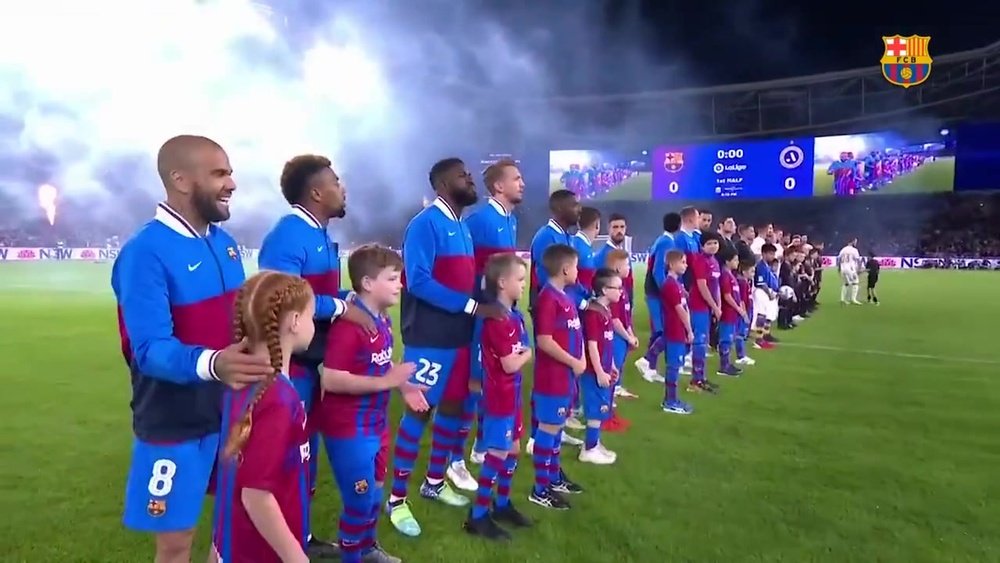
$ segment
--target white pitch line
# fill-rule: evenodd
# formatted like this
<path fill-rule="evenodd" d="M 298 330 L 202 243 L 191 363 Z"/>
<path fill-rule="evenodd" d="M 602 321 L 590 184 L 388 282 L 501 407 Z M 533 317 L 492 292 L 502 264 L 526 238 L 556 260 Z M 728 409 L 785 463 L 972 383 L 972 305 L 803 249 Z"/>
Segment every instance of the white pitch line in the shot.
<path fill-rule="evenodd" d="M 891 357 L 930 360 L 946 362 L 957 362 L 978 364 L 985 365 L 1000 365 L 1000 360 L 996 360 L 979 358 L 969 358 L 942 356 L 870 349 L 860 349 L 814 344 L 789 342 L 783 341 L 778 345 L 792 347 L 830 351 L 860 354 L 877 355 Z"/>

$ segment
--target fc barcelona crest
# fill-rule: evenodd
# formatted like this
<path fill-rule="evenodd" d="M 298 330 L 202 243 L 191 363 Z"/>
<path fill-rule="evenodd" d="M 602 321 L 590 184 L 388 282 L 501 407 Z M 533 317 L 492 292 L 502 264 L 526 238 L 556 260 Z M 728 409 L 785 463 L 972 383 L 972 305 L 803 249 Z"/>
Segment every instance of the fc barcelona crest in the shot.
<path fill-rule="evenodd" d="M 234 260 L 238 259 L 239 255 L 236 249 L 232 247 L 227 247 L 227 252 L 230 258 Z"/>
<path fill-rule="evenodd" d="M 921 84 L 929 78 L 933 61 L 930 55 L 928 47 L 931 38 L 927 36 L 912 35 L 907 37 L 896 35 L 894 36 L 883 36 L 884 52 L 880 61 L 883 75 L 887 81 L 892 84 L 906 88 Z"/>
<path fill-rule="evenodd" d="M 684 167 L 684 154 L 681 152 L 665 152 L 663 167 L 666 171 L 672 173 L 677 173 Z"/>
<path fill-rule="evenodd" d="M 147 512 L 150 516 L 155 517 L 160 517 L 164 515 L 166 511 L 166 501 L 162 499 L 151 498 L 147 505 Z"/>
<path fill-rule="evenodd" d="M 364 479 L 354 482 L 354 490 L 356 494 L 362 495 L 368 492 L 369 486 L 368 481 Z"/>

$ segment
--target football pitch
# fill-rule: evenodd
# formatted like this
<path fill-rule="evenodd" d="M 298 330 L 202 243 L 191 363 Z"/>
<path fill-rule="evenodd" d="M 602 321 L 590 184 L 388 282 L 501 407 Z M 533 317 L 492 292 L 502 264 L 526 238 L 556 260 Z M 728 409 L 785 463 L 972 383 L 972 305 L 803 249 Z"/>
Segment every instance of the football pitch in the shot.
<path fill-rule="evenodd" d="M 874 192 L 863 192 L 863 195 L 898 194 L 949 192 L 953 190 L 955 171 L 955 158 L 951 156 L 945 156 L 931 162 L 927 162 L 915 170 L 897 177 L 889 184 Z M 814 166 L 814 173 L 813 196 L 833 196 L 833 177 L 827 173 L 827 166 Z"/>
<path fill-rule="evenodd" d="M 885 271 L 880 286 L 882 307 L 840 307 L 837 286 L 829 272 L 820 310 L 795 331 L 778 333 L 784 340 L 777 350 L 751 352 L 757 361 L 741 379 L 721 381 L 722 395 L 687 397 L 697 410 L 689 418 L 664 414 L 658 407 L 663 388 L 642 381 L 629 365 L 624 381 L 641 398 L 620 404 L 620 412 L 634 423 L 628 433 L 606 435 L 605 442 L 620 455 L 615 466 L 580 465 L 572 448 L 563 448 L 566 471 L 587 489 L 566 513 L 544 512 L 524 499 L 534 475 L 525 457 L 515 477 L 516 503 L 538 523 L 534 529 L 514 532 L 513 543 L 490 545 L 461 532 L 464 511 L 416 498 L 412 509 L 425 530 L 419 539 L 403 539 L 383 517 L 379 532 L 386 549 L 410 562 L 632 562 L 683 561 L 976 562 L 1000 560 L 1000 504 L 1000 360 L 994 328 L 1000 313 L 996 272 Z M 0 502 L 0 560 L 42 562 L 139 562 L 152 560 L 151 539 L 124 530 L 119 520 L 131 440 L 128 375 L 120 353 L 114 304 L 108 288 L 110 265 L 86 263 L 0 263 L 0 352 L 2 356 Z M 323 458 L 313 520 L 316 534 L 334 538 L 339 502 Z M 210 508 L 207 504 L 193 560 L 201 562 L 208 548 Z M 646 327 L 646 312 L 640 304 L 635 325 Z"/>
<path fill-rule="evenodd" d="M 641 172 L 636 175 L 627 179 L 610 191 L 605 193 L 600 194 L 594 198 L 588 198 L 583 201 L 635 201 L 647 201 L 651 199 L 652 195 L 652 172 Z M 551 176 L 549 188 L 550 193 L 564 188 L 558 176 Z"/>

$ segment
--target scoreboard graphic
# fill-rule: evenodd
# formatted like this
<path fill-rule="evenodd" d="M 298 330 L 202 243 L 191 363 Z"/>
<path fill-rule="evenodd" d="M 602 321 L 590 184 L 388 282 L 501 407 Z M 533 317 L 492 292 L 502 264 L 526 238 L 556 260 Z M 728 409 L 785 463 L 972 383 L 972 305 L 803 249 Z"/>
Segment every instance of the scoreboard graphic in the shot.
<path fill-rule="evenodd" d="M 955 136 L 944 130 L 922 138 L 914 138 L 891 132 L 694 144 L 667 144 L 633 154 L 602 150 L 563 150 L 550 152 L 550 192 L 556 189 L 571 189 L 583 199 L 680 200 L 805 198 L 816 196 L 852 197 L 864 194 L 953 191 L 955 180 Z"/>

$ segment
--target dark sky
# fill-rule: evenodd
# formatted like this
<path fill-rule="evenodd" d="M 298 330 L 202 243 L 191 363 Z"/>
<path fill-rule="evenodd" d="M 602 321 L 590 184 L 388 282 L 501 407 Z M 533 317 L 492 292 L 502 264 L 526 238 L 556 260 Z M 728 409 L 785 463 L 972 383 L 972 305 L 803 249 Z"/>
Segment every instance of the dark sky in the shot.
<path fill-rule="evenodd" d="M 680 2 L 668 0 L 611 1 L 620 7 L 641 3 L 640 17 L 648 27 L 645 49 L 654 58 L 682 51 L 703 84 L 721 84 L 770 79 L 877 65 L 883 49 L 882 35 L 930 35 L 931 57 L 983 46 L 1000 39 L 996 26 L 983 25 L 984 21 L 1000 21 L 1000 13 L 990 17 L 965 10 L 968 1 L 936 2 L 926 9 L 912 3 L 877 1 L 861 4 L 800 1 L 795 3 L 770 0 L 685 0 Z M 616 10 L 612 7 L 609 11 L 613 22 Z"/>

